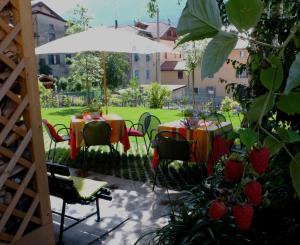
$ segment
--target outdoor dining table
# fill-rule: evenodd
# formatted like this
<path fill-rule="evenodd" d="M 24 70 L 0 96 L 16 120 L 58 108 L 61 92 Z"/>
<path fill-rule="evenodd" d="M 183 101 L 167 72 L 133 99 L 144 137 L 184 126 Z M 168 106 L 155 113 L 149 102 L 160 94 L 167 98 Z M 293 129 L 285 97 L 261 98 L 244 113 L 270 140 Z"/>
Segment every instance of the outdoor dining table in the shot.
<path fill-rule="evenodd" d="M 164 130 L 177 132 L 184 136 L 187 140 L 191 140 L 195 142 L 194 149 L 195 155 L 194 153 L 196 159 L 192 159 L 190 160 L 199 163 L 206 163 L 213 160 L 212 154 L 219 154 L 213 151 L 214 142 L 217 137 L 222 135 L 233 130 L 231 123 L 227 122 L 220 122 L 222 123 L 214 122 L 208 122 L 204 123 L 199 127 L 193 130 L 186 128 L 180 120 L 176 121 L 166 123 L 159 125 L 157 131 L 164 131 Z M 158 165 L 158 154 L 156 150 L 154 152 L 152 161 L 152 165 L 155 169 Z"/>
<path fill-rule="evenodd" d="M 86 115 L 82 118 L 76 118 L 74 115 L 71 119 L 70 128 L 70 149 L 71 147 L 70 155 L 71 159 L 75 159 L 77 155 L 80 151 L 81 146 L 84 146 L 84 141 L 82 132 L 85 124 L 92 121 L 104 121 L 108 123 L 112 129 L 111 134 L 111 143 L 116 143 L 121 142 L 124 148 L 125 153 L 130 149 L 130 145 L 129 138 L 127 133 L 126 126 L 124 119 L 118 115 L 114 114 L 108 114 L 95 119 L 92 118 L 88 115 Z"/>

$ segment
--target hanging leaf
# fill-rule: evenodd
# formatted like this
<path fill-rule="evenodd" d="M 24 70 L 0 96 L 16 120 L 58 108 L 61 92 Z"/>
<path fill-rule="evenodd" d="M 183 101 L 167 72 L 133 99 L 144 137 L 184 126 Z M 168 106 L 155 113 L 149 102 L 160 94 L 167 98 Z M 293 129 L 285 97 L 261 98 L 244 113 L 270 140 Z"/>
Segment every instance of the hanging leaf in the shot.
<path fill-rule="evenodd" d="M 243 128 L 245 129 L 240 129 L 239 132 L 241 142 L 246 146 L 247 150 L 250 150 L 253 145 L 257 142 L 258 138 L 258 137 L 257 133 L 253 130 L 249 128 Z"/>
<path fill-rule="evenodd" d="M 267 93 L 256 98 L 252 103 L 250 107 L 250 109 L 248 113 L 248 117 L 249 121 L 257 121 L 260 117 L 260 116 L 263 112 L 265 102 L 268 96 L 268 93 Z M 274 106 L 275 102 L 275 96 L 276 95 L 272 94 L 268 104 L 267 104 L 265 112 L 264 110 L 264 114 L 265 114 L 271 110 Z"/>
<path fill-rule="evenodd" d="M 192 41 L 202 40 L 206 38 L 210 38 L 214 36 L 219 32 L 215 30 L 210 31 L 212 32 L 203 33 L 202 31 L 195 31 L 192 33 L 187 34 L 178 42 L 176 46 L 178 46 L 182 44 L 187 42 Z"/>
<path fill-rule="evenodd" d="M 296 56 L 296 57 L 291 67 L 289 72 L 289 76 L 287 82 L 284 92 L 286 94 L 287 94 L 295 88 L 299 86 L 300 86 L 300 68 L 299 70 L 300 64 L 300 51 Z"/>
<path fill-rule="evenodd" d="M 281 57 L 273 56 L 267 60 L 271 63 L 271 67 L 267 69 L 262 70 L 262 71 L 260 75 L 260 79 L 262 83 L 266 88 L 270 90 L 274 89 L 275 91 L 279 89 L 284 79 L 282 62 L 280 58 Z"/>
<path fill-rule="evenodd" d="M 300 108 L 299 104 L 300 98 L 300 93 L 294 92 L 292 92 L 287 95 L 283 95 L 281 96 L 278 104 L 278 108 L 282 111 L 288 114 L 294 115 L 295 114 L 300 114 Z"/>
<path fill-rule="evenodd" d="M 283 128 L 279 128 L 278 130 L 278 134 L 281 139 L 282 140 L 286 143 L 293 143 L 300 142 L 300 136 L 297 132 L 289 130 Z"/>
<path fill-rule="evenodd" d="M 267 136 L 264 141 L 264 145 L 268 148 L 271 154 L 271 155 L 275 155 L 276 154 L 282 149 L 283 145 L 283 143 L 281 142 L 279 142 L 272 137 L 271 136 Z"/>
<path fill-rule="evenodd" d="M 290 173 L 292 180 L 293 186 L 295 190 L 299 197 L 300 197 L 300 153 L 297 153 L 295 157 L 296 161 L 291 161 L 290 166 Z"/>
<path fill-rule="evenodd" d="M 229 0 L 226 5 L 226 10 L 228 14 L 229 21 L 234 25 L 236 26 L 239 31 L 242 31 L 250 29 L 252 27 L 256 26 L 256 25 L 260 19 L 263 9 L 263 4 L 261 0 Z"/>
<path fill-rule="evenodd" d="M 236 45 L 237 41 L 238 41 L 237 36 L 231 33 L 220 31 L 214 38 L 214 39 L 210 41 L 204 53 L 202 62 L 201 75 L 201 79 L 203 79 L 209 76 L 214 74 L 222 67 L 224 63 L 227 59 L 229 55 Z"/>
<path fill-rule="evenodd" d="M 219 9 L 216 1 L 206 0 L 188 0 L 179 20 L 177 28 L 177 33 L 181 36 L 186 34 L 190 34 L 183 40 L 186 42 L 193 40 L 200 40 L 205 38 L 209 38 L 215 36 L 221 28 L 222 24 Z M 182 40 L 181 43 L 185 43 Z"/>

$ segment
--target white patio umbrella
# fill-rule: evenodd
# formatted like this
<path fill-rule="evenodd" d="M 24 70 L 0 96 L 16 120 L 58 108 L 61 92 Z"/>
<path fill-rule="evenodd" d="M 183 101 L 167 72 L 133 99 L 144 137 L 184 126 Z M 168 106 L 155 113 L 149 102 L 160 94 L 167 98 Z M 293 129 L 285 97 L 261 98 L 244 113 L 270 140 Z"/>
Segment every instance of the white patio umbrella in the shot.
<path fill-rule="evenodd" d="M 102 51 L 102 57 L 104 74 L 103 78 L 104 86 L 104 92 L 106 108 L 106 114 L 107 112 L 106 80 L 105 56 L 105 52 L 135 53 L 144 54 L 149 54 L 165 52 L 169 53 L 173 52 L 172 48 L 158 42 L 153 41 L 133 33 L 111 28 L 101 27 L 97 27 L 78 33 L 66 36 L 35 48 L 36 54 L 78 53 L 88 51 Z"/>

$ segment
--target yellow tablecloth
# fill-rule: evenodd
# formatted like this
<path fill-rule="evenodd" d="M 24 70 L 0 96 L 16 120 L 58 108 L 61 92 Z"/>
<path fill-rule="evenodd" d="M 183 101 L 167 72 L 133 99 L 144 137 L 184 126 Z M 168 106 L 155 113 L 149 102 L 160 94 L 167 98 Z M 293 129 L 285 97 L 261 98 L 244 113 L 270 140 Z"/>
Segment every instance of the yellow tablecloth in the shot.
<path fill-rule="evenodd" d="M 188 140 L 192 140 L 196 141 L 195 153 L 197 162 L 207 162 L 209 157 L 212 150 L 213 141 L 214 137 L 223 133 L 227 132 L 232 131 L 232 124 L 228 122 L 222 122 L 221 124 L 213 123 L 212 125 L 205 127 L 205 126 L 198 128 L 194 130 L 189 130 L 179 121 L 175 121 L 173 122 L 169 122 L 158 126 L 158 131 L 168 130 L 169 131 L 174 131 L 179 133 L 186 137 Z"/>
<path fill-rule="evenodd" d="M 74 159 L 78 150 L 81 146 L 84 146 L 84 142 L 82 132 L 85 124 L 91 121 L 103 120 L 109 124 L 112 130 L 111 135 L 111 142 L 114 143 L 119 142 L 119 141 L 123 144 L 125 152 L 130 148 L 130 145 L 125 123 L 124 119 L 117 115 L 113 114 L 108 114 L 110 115 L 105 115 L 100 118 L 96 120 L 88 119 L 89 118 L 79 119 L 75 117 L 72 117 L 70 126 L 72 134 L 71 140 L 72 142 L 70 143 L 71 149 L 71 158 Z"/>

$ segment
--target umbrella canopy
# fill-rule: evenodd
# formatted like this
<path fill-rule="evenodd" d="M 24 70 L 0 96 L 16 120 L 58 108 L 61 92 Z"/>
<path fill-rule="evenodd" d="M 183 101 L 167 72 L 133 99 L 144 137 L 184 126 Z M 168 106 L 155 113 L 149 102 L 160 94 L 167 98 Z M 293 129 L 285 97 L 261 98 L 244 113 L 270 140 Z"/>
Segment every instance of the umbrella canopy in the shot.
<path fill-rule="evenodd" d="M 67 36 L 53 41 L 36 48 L 36 54 L 42 54 L 69 53 L 77 53 L 87 51 L 101 51 L 110 52 L 133 53 L 148 54 L 155 53 L 159 53 L 166 52 L 171 53 L 173 49 L 163 44 L 150 40 L 147 38 L 140 36 L 136 34 L 116 29 L 103 27 L 97 27 L 78 33 Z"/>
<path fill-rule="evenodd" d="M 104 84 L 104 93 L 105 97 L 106 113 L 108 112 L 106 88 L 106 80 L 105 57 L 105 52 L 135 53 L 145 54 L 160 53 L 164 52 L 171 53 L 173 49 L 163 44 L 148 39 L 133 33 L 111 28 L 101 27 L 97 27 L 78 33 L 66 36 L 43 45 L 36 48 L 35 51 L 37 55 L 42 54 L 69 53 L 78 53 L 88 51 L 102 51 L 103 68 L 104 72 L 103 78 Z"/>

